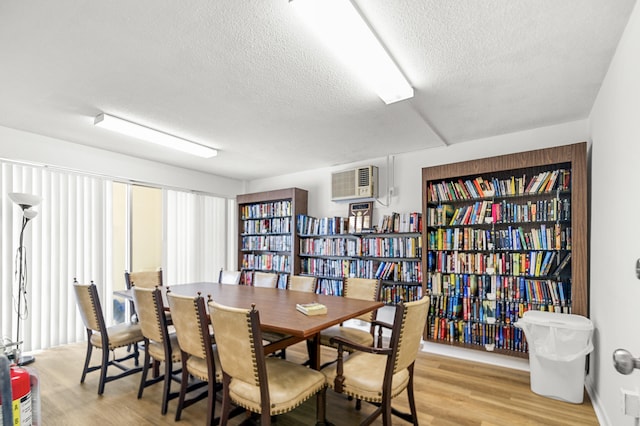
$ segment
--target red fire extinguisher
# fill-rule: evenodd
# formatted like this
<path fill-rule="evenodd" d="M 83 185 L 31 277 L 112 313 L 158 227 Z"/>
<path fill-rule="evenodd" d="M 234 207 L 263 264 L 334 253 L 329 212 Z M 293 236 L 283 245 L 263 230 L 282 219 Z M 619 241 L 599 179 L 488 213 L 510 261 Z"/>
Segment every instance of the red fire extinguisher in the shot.
<path fill-rule="evenodd" d="M 33 416 L 32 407 L 31 384 L 29 372 L 21 367 L 12 366 L 10 373 L 12 396 L 12 405 L 13 425 L 18 426 L 32 426 L 32 420 Z M 0 424 L 2 424 L 2 410 L 0 410 Z M 0 407 L 4 403 L 0 397 Z"/>

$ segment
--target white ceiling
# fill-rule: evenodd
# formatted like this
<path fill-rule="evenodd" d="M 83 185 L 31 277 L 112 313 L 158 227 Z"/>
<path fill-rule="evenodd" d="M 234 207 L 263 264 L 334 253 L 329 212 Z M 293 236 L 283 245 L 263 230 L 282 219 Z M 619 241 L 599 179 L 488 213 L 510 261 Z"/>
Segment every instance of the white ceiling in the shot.
<path fill-rule="evenodd" d="M 298 20 L 288 0 L 125 0 L 103 1 L 59 0 L 12 1 L 0 1 L 0 125 L 228 177 L 251 179 L 381 157 L 579 119 L 586 119 L 636 0 L 448 0 L 355 1 L 415 88 L 415 98 L 388 106 L 331 56 Z M 102 111 L 221 149 L 218 158 L 202 159 L 160 148 L 92 126 L 94 117 Z"/>

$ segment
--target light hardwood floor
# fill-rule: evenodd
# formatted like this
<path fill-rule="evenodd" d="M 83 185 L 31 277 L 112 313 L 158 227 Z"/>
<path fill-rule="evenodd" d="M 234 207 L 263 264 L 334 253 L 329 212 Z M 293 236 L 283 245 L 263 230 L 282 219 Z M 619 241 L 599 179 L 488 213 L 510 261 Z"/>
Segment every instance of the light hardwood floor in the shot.
<path fill-rule="evenodd" d="M 415 391 L 420 425 L 598 425 L 597 419 L 589 399 L 585 392 L 585 402 L 579 405 L 562 402 L 539 396 L 531 392 L 528 372 L 503 368 L 429 354 L 420 353 L 416 363 Z M 42 420 L 44 425 L 162 425 L 173 424 L 177 400 L 170 401 L 167 416 L 160 415 L 161 383 L 145 389 L 142 399 L 137 400 L 139 373 L 107 384 L 103 396 L 97 396 L 98 373 L 89 373 L 84 384 L 79 383 L 85 352 L 85 344 L 75 344 L 51 349 L 38 354 L 32 367 L 37 369 L 41 385 Z M 327 395 L 328 419 L 336 425 L 357 425 L 373 408 L 364 402 L 361 412 L 356 411 L 353 402 L 328 390 Z M 315 424 L 315 398 L 290 413 L 278 417 L 276 425 L 285 426 Z M 178 425 L 201 425 L 205 422 L 206 399 L 184 410 Z M 286 350 L 288 359 L 294 361 L 306 360 L 304 344 L 300 344 Z M 404 393 L 394 405 L 404 409 L 407 405 Z M 243 418 L 235 418 L 229 423 L 236 426 L 242 423 Z M 334 354 L 328 348 L 323 354 L 323 360 Z M 94 350 L 94 362 L 99 359 L 100 350 Z M 394 424 L 407 424 L 394 417 Z M 220 413 L 218 403 L 216 415 Z"/>

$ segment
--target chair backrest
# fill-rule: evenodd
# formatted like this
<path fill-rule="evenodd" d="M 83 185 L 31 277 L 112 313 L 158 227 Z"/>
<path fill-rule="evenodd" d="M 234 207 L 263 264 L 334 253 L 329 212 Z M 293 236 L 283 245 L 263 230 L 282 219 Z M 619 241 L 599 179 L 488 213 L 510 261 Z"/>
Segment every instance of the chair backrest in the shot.
<path fill-rule="evenodd" d="M 396 307 L 393 329 L 390 341 L 390 345 L 393 349 L 394 353 L 390 359 L 394 364 L 393 373 L 407 368 L 414 362 L 419 351 L 430 303 L 430 297 L 424 297 L 417 301 L 398 304 Z"/>
<path fill-rule="evenodd" d="M 131 272 L 125 271 L 125 280 L 126 288 L 129 289 L 134 285 L 139 287 L 150 288 L 154 288 L 157 286 L 163 286 L 162 270 L 160 269 L 156 271 L 149 271 Z"/>
<path fill-rule="evenodd" d="M 183 296 L 174 294 L 168 290 L 167 296 L 173 324 L 181 351 L 191 356 L 195 356 L 202 359 L 207 359 L 212 356 L 211 341 L 208 325 L 208 316 L 206 311 L 204 298 L 199 294 L 195 297 Z"/>
<path fill-rule="evenodd" d="M 259 314 L 254 305 L 251 309 L 241 309 L 222 305 L 209 300 L 209 309 L 211 322 L 214 331 L 220 363 L 223 373 L 231 377 L 258 387 L 262 383 L 266 383 L 265 356 L 261 346 L 262 338 L 260 327 Z"/>
<path fill-rule="evenodd" d="M 219 275 L 218 282 L 222 284 L 227 284 L 236 285 L 240 283 L 241 273 L 240 271 L 225 270 L 221 269 Z"/>
<path fill-rule="evenodd" d="M 161 290 L 157 288 L 152 289 L 134 286 L 133 296 L 140 325 L 143 336 L 152 341 L 163 343 L 168 341 L 168 331 Z"/>
<path fill-rule="evenodd" d="M 106 327 L 100 302 L 98 295 L 97 289 L 93 281 L 89 285 L 83 284 L 79 284 L 75 278 L 73 285 L 77 303 L 79 309 L 80 315 L 87 330 L 98 332 L 107 337 Z"/>
<path fill-rule="evenodd" d="M 287 290 L 293 290 L 314 293 L 316 288 L 317 277 L 311 276 L 289 275 L 287 279 Z"/>
<path fill-rule="evenodd" d="M 274 273 L 254 272 L 253 281 L 253 287 L 262 287 L 275 288 L 277 284 L 277 280 L 278 276 Z"/>
<path fill-rule="evenodd" d="M 372 301 L 378 301 L 380 297 L 381 286 L 379 279 L 353 278 L 350 277 L 345 279 L 344 284 L 344 297 L 348 298 Z M 364 314 L 356 318 L 364 321 L 371 322 L 376 319 L 377 314 L 377 310 Z"/>

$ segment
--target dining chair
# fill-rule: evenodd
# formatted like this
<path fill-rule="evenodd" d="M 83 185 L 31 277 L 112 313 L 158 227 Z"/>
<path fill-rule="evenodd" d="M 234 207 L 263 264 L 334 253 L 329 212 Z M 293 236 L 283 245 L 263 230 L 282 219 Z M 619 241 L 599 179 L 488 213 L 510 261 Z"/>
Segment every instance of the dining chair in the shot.
<path fill-rule="evenodd" d="M 183 296 L 174 294 L 168 288 L 167 296 L 181 354 L 182 372 L 178 406 L 176 412 L 175 421 L 180 420 L 182 410 L 207 397 L 208 401 L 207 416 L 207 425 L 215 425 L 215 413 L 216 391 L 220 389 L 222 381 L 222 376 L 216 348 L 213 342 L 209 326 L 209 318 L 206 311 L 205 300 L 199 293 L 194 297 Z M 200 380 L 202 384 L 206 384 L 207 390 L 187 400 L 186 396 L 197 384 L 188 385 L 190 375 Z"/>
<path fill-rule="evenodd" d="M 417 301 L 397 304 L 393 325 L 374 320 L 375 327 L 391 329 L 391 337 L 387 347 L 372 347 L 349 341 L 340 337 L 332 337 L 332 343 L 338 346 L 338 362 L 320 370 L 326 375 L 328 386 L 336 392 L 376 405 L 377 409 L 360 424 L 369 426 L 377 416 L 382 416 L 383 425 L 391 425 L 392 413 L 414 425 L 418 425 L 417 412 L 414 397 L 413 381 L 415 360 L 420 347 L 429 305 L 429 297 L 424 297 Z M 398 411 L 391 406 L 392 399 L 399 395 L 406 389 L 411 414 Z M 343 357 L 343 351 L 351 352 L 347 358 Z"/>
<path fill-rule="evenodd" d="M 175 375 L 181 371 L 174 371 L 174 363 L 181 362 L 181 354 L 175 333 L 169 333 L 167 319 L 161 291 L 158 287 L 153 289 L 133 286 L 133 295 L 139 322 L 144 339 L 145 347 L 145 354 L 140 384 L 137 399 L 142 397 L 145 388 L 163 380 L 163 387 L 161 413 L 166 414 L 169 400 L 179 396 L 178 392 L 171 393 L 171 383 Z M 160 375 L 156 374 L 156 363 L 164 363 L 164 374 Z M 147 379 L 150 365 L 154 366 L 154 374 L 152 378 Z"/>
<path fill-rule="evenodd" d="M 103 394 L 106 383 L 141 371 L 142 367 L 139 363 L 139 352 L 138 343 L 144 340 L 140 325 L 136 324 L 124 323 L 109 327 L 106 326 L 97 289 L 93 281 L 89 285 L 81 284 L 74 278 L 73 287 L 79 311 L 87 333 L 87 351 L 80 383 L 84 383 L 87 373 L 100 369 L 100 376 L 98 390 L 99 395 Z M 100 365 L 89 366 L 94 346 L 102 350 L 102 356 Z M 133 351 L 117 358 L 115 349 L 128 346 L 133 347 Z M 107 371 L 109 366 L 113 366 L 123 371 L 117 374 L 108 376 Z M 134 358 L 134 367 L 125 366 L 122 362 Z M 113 352 L 113 360 L 109 356 L 109 352 Z"/>
<path fill-rule="evenodd" d="M 331 338 L 336 337 L 340 337 L 365 346 L 374 346 L 374 332 L 373 321 L 375 321 L 377 316 L 377 310 L 375 310 L 355 318 L 370 324 L 368 331 L 340 324 L 324 330 L 320 334 L 320 343 L 325 346 L 338 347 L 331 342 Z M 380 297 L 381 286 L 379 279 L 354 278 L 349 277 L 344 280 L 344 289 L 343 293 L 346 298 L 377 301 Z"/>
<path fill-rule="evenodd" d="M 135 286 L 154 289 L 157 286 L 162 286 L 163 282 L 162 269 L 160 268 L 155 271 L 148 271 L 130 272 L 125 270 L 124 274 L 126 290 L 128 290 Z M 136 314 L 134 301 L 130 301 L 130 313 L 133 319 Z"/>
<path fill-rule="evenodd" d="M 131 272 L 125 271 L 124 275 L 125 279 L 126 288 L 129 289 L 134 285 L 138 287 L 150 288 L 154 288 L 157 286 L 162 286 L 163 282 L 162 269 L 160 268 L 155 271 L 147 271 Z"/>
<path fill-rule="evenodd" d="M 266 357 L 261 345 L 255 345 L 263 339 L 260 327 L 259 313 L 253 303 L 251 309 L 242 309 L 225 306 L 209 299 L 209 311 L 218 349 L 222 371 L 223 394 L 222 403 L 221 425 L 227 424 L 232 403 L 260 415 L 260 424 L 264 426 L 271 424 L 271 417 L 291 411 L 316 394 L 320 393 L 317 408 L 317 416 L 318 424 L 324 424 L 326 383 L 324 375 L 318 371 L 275 357 Z"/>
<path fill-rule="evenodd" d="M 278 275 L 275 273 L 270 273 L 260 272 L 256 271 L 258 272 L 254 272 L 253 281 L 252 285 L 255 287 L 276 288 Z"/>
<path fill-rule="evenodd" d="M 300 291 L 304 292 L 315 293 L 317 280 L 317 277 L 311 276 L 291 275 L 287 275 L 287 289 L 290 290 Z"/>
<path fill-rule="evenodd" d="M 240 283 L 241 273 L 240 271 L 228 270 L 220 269 L 218 280 L 219 283 L 224 284 L 238 285 Z"/>

